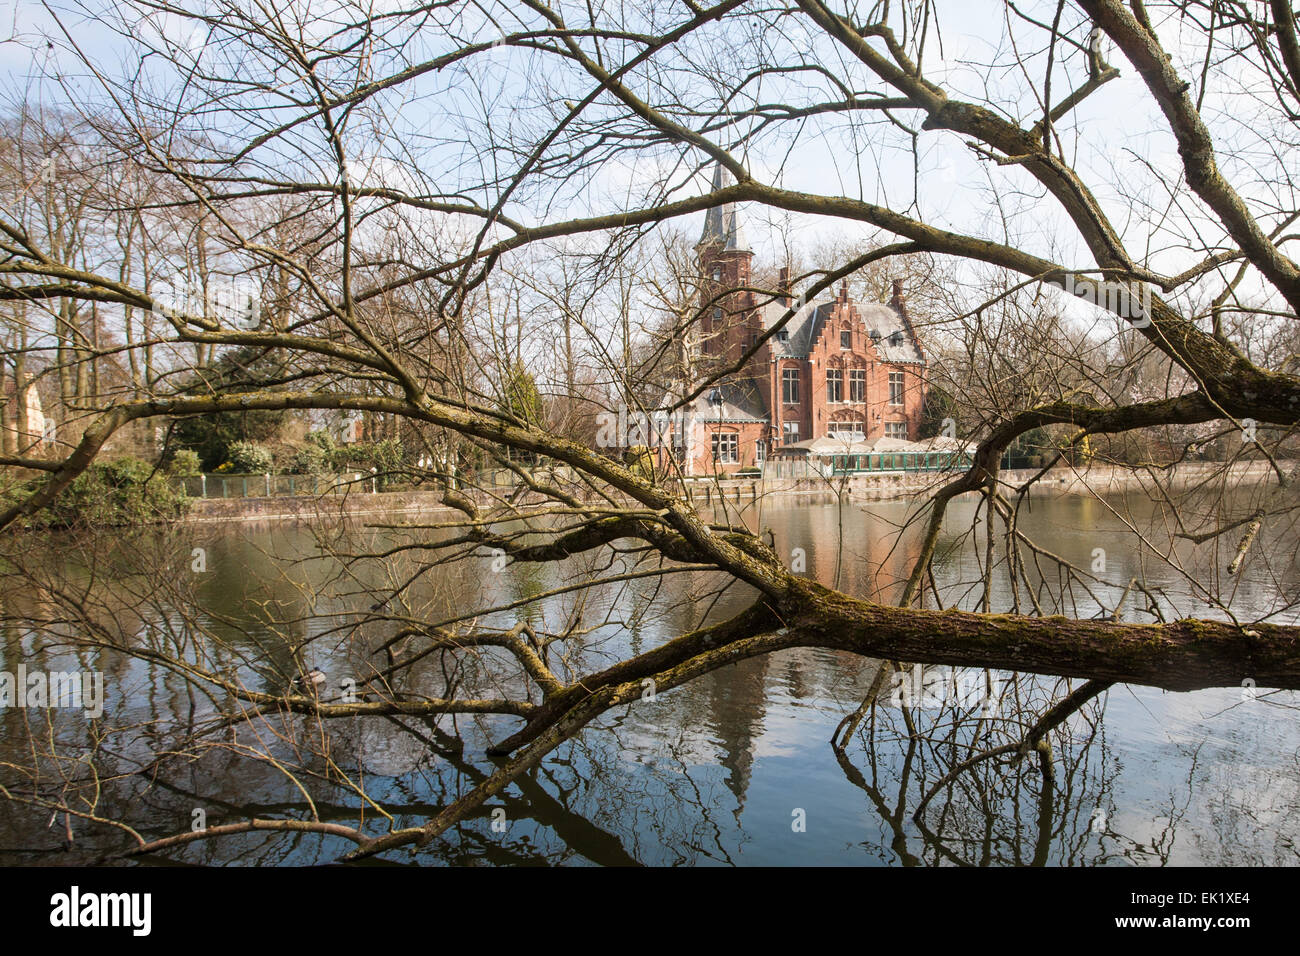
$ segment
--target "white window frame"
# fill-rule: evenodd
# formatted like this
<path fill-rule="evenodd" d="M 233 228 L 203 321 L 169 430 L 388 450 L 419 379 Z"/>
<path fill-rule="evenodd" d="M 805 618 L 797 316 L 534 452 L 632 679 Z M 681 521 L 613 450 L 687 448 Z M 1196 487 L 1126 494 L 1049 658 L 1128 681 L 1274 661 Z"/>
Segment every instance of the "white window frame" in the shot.
<path fill-rule="evenodd" d="M 800 404 L 799 383 L 800 378 L 799 369 L 794 367 L 788 367 L 782 370 L 782 400 L 783 404 L 795 405 Z M 792 382 L 793 388 L 786 388 Z M 793 394 L 793 398 L 787 398 L 789 394 Z"/>
<path fill-rule="evenodd" d="M 865 402 L 866 390 L 866 370 L 861 368 L 854 368 L 849 370 L 849 384 L 848 399 L 850 403 L 860 404 Z"/>
<path fill-rule="evenodd" d="M 889 404 L 897 406 L 905 405 L 905 396 L 906 382 L 905 373 L 901 371 L 891 371 L 889 374 Z"/>
<path fill-rule="evenodd" d="M 865 440 L 865 433 L 863 424 L 859 421 L 846 421 L 844 422 L 832 422 L 828 423 L 828 436 L 834 438 L 843 438 L 846 431 L 853 439 L 861 440 Z"/>
<path fill-rule="evenodd" d="M 714 432 L 711 436 L 711 444 L 713 456 L 713 461 L 723 464 L 730 464 L 739 463 L 739 436 L 733 432 L 720 433 Z"/>
<path fill-rule="evenodd" d="M 844 377 L 843 370 L 838 368 L 828 368 L 826 372 L 827 382 L 827 404 L 844 403 Z"/>

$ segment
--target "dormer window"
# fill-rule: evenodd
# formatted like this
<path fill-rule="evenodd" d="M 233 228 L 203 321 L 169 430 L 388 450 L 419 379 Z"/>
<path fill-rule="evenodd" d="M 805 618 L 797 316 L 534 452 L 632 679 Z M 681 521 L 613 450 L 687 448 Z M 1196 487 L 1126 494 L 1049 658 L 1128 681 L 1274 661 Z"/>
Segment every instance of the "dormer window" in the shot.
<path fill-rule="evenodd" d="M 902 332 L 897 331 L 891 334 L 890 341 L 891 346 L 898 347 L 903 345 L 903 336 Z"/>
<path fill-rule="evenodd" d="M 789 330 L 782 328 L 776 334 L 777 341 L 784 343 L 789 341 Z"/>
<path fill-rule="evenodd" d="M 880 331 L 873 329 L 869 331 L 869 336 L 873 344 L 878 344 L 882 337 Z"/>

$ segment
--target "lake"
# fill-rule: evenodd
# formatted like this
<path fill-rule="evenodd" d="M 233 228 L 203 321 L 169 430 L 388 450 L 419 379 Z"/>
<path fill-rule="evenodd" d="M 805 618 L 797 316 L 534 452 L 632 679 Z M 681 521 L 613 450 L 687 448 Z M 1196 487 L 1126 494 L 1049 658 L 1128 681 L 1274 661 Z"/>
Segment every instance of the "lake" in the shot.
<path fill-rule="evenodd" d="M 1009 742 L 1079 681 L 974 670 L 904 668 L 839 652 L 807 648 L 742 662 L 603 716 L 475 816 L 412 856 L 404 850 L 371 864 L 918 865 L 1271 865 L 1295 863 L 1300 835 L 1300 713 L 1296 694 L 1249 687 L 1178 693 L 1116 684 L 1052 734 L 1056 775 L 1047 787 L 1035 761 L 985 761 L 934 793 L 917 821 L 912 811 L 949 770 L 981 749 Z M 281 524 L 252 528 L 188 525 L 162 533 L 104 534 L 90 541 L 7 538 L 5 556 L 23 572 L 0 579 L 5 634 L 0 669 L 97 670 L 105 674 L 105 717 L 92 723 L 79 711 L 0 710 L 0 762 L 29 760 L 36 740 L 40 779 L 0 767 L 0 783 L 23 792 L 74 795 L 97 816 L 122 820 L 148 839 L 250 816 L 306 816 L 383 830 L 379 807 L 400 825 L 417 825 L 492 771 L 483 747 L 520 726 L 504 716 L 423 719 L 315 720 L 277 713 L 191 746 L 184 733 L 217 718 L 217 705 L 166 668 L 113 650 L 120 641 L 198 656 L 257 690 L 279 693 L 301 662 L 327 674 L 326 697 L 348 680 L 372 678 L 399 619 L 442 620 L 466 614 L 484 600 L 517 606 L 477 621 L 506 628 L 524 618 L 540 630 L 573 629 L 568 663 L 588 671 L 743 608 L 750 593 L 702 571 L 621 581 L 581 594 L 563 588 L 578 577 L 630 568 L 628 556 L 581 556 L 557 565 L 495 566 L 483 553 L 416 573 L 429 553 L 402 549 L 380 561 L 351 556 L 447 536 L 450 531 Z M 1230 516 L 1254 507 L 1245 492 L 1181 507 L 1178 516 L 1145 500 L 1044 497 L 1025 502 L 1019 527 L 1046 550 L 1108 582 L 1074 581 L 1031 559 L 1013 586 L 1005 567 L 996 567 L 988 594 L 995 610 L 1032 606 L 1083 617 L 1112 613 L 1123 596 L 1125 620 L 1142 620 L 1153 603 L 1168 619 L 1193 615 L 1295 623 L 1300 581 L 1296 527 L 1265 528 L 1238 576 L 1224 574 L 1240 535 L 1202 544 L 1170 537 L 1195 507 Z M 766 530 L 793 568 L 860 596 L 895 600 L 917 545 L 911 503 L 773 499 L 737 517 Z M 73 818 L 71 844 L 48 808 L 9 805 L 0 817 L 0 863 L 90 861 L 129 842 L 110 827 Z M 258 833 L 194 843 L 141 862 L 264 865 L 325 863 L 352 848 L 340 838 Z M 971 500 L 952 506 L 934 573 L 944 606 L 979 607 L 988 542 Z M 406 687 L 432 696 L 451 679 L 510 682 L 502 661 L 485 652 L 464 664 L 432 654 L 411 669 Z M 50 634 L 94 636 L 98 649 L 49 646 Z M 98 735 L 95 780 L 81 761 L 90 728 Z M 178 751 L 157 773 L 141 774 L 160 751 Z M 376 588 L 403 589 L 376 613 Z M 1139 535 L 1158 550 L 1175 540 L 1168 561 L 1139 546 Z M 956 689 L 987 691 L 978 701 Z"/>

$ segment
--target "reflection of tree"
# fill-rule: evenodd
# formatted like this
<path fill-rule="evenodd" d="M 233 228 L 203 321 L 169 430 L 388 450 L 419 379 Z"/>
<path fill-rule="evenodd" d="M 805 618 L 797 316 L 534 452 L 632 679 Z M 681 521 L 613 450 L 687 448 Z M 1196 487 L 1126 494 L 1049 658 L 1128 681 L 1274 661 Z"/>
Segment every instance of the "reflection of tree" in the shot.
<path fill-rule="evenodd" d="M 917 708 L 905 700 L 896 708 L 881 700 L 891 668 L 882 665 L 872 691 L 857 710 L 843 718 L 831 742 L 846 777 L 867 794 L 888 830 L 890 847 L 903 864 L 944 863 L 959 865 L 1037 865 L 1074 860 L 1080 807 L 1100 806 L 1107 786 L 1101 766 L 1106 756 L 1090 754 L 1100 725 L 1101 707 L 1088 707 L 1107 688 L 1103 682 L 1085 682 L 1047 708 L 1043 691 L 1033 679 L 1013 678 L 998 712 L 989 714 L 951 702 L 933 710 Z M 922 847 L 911 849 L 909 823 L 920 833 Z M 848 749 L 856 737 L 866 751 L 854 760 Z M 1076 738 L 1073 727 L 1086 727 L 1085 734 Z M 1042 716 L 1026 724 L 1037 706 Z"/>
<path fill-rule="evenodd" d="M 95 756 L 96 776 L 64 755 L 85 751 L 84 724 L 64 723 L 45 752 L 46 769 L 14 816 L 6 846 L 22 847 L 21 833 L 41 832 L 52 811 L 69 813 L 76 854 L 92 856 L 115 849 L 108 819 L 131 822 L 146 842 L 178 860 L 325 860 L 344 852 L 363 827 L 387 814 L 397 826 L 419 825 L 486 782 L 501 765 L 463 756 L 491 745 L 509 725 L 487 711 L 468 724 L 427 712 L 431 692 L 449 697 L 461 681 L 495 682 L 502 697 L 531 694 L 512 667 L 504 630 L 476 629 L 497 643 L 443 648 L 399 670 L 390 683 L 412 713 L 334 718 L 248 703 L 223 692 L 195 695 L 195 683 L 173 676 L 181 662 L 250 686 L 277 687 L 309 658 L 332 675 L 374 673 L 374 653 L 394 633 L 383 612 L 351 610 L 377 586 L 353 563 L 347 588 L 339 587 L 342 537 L 328 553 L 275 537 L 252 552 L 302 553 L 299 576 L 267 576 L 232 603 L 239 616 L 214 607 L 190 620 L 176 606 L 202 607 L 192 588 L 213 588 L 214 581 L 176 573 L 176 541 L 147 535 L 128 544 L 133 559 L 74 575 L 54 556 L 15 556 L 26 581 L 41 583 L 17 609 L 28 631 L 8 619 L 9 651 L 33 626 L 81 630 L 77 648 L 114 668 L 114 685 L 139 688 L 141 697 L 119 701 Z M 959 710 L 890 709 L 881 702 L 894 671 L 829 651 L 821 658 L 788 650 L 771 662 L 765 655 L 696 681 L 690 694 L 667 693 L 655 704 L 633 700 L 563 745 L 449 830 L 448 841 L 425 845 L 419 859 L 531 863 L 583 857 L 599 863 L 736 861 L 756 740 L 763 733 L 773 680 L 798 697 L 825 698 L 858 665 L 869 683 L 862 708 L 847 716 L 835 735 L 834 754 L 848 779 L 868 795 L 884 826 L 885 844 L 904 863 L 1168 861 L 1181 811 L 1171 803 L 1166 832 L 1127 838 L 1115 820 L 1092 830 L 1098 809 L 1113 818 L 1104 750 L 1091 754 L 1101 731 L 1096 682 L 1063 689 L 1022 676 L 1009 687 L 996 720 Z M 636 635 L 624 626 L 630 618 L 654 632 L 690 628 L 702 601 L 719 620 L 745 607 L 745 595 L 719 591 L 713 574 L 685 575 L 676 594 L 643 580 L 588 589 L 579 601 L 551 598 L 541 619 L 564 621 L 574 639 L 550 640 L 565 631 L 532 630 L 554 667 L 577 675 L 619 661 Z M 403 594 L 403 612 L 428 617 L 453 613 L 464 578 L 452 572 L 442 582 L 430 574 Z M 176 832 L 161 820 L 184 821 L 196 805 L 208 808 L 212 833 L 225 833 L 226 852 L 212 843 L 151 844 Z M 579 560 L 531 577 L 527 587 L 548 593 L 591 568 Z M 303 821 L 307 830 L 238 828 L 249 818 Z M 4 715 L 10 739 L 41 740 L 42 730 L 20 725 L 12 710 Z M 502 807 L 512 824 L 504 835 L 491 830 L 490 811 Z M 1046 779 L 1034 729 L 1053 757 Z M 217 560 L 236 564 L 243 554 L 230 544 Z M 84 802 L 97 786 L 105 791 L 92 808 Z M 364 532 L 348 548 L 378 543 Z M 321 700 L 340 699 L 333 681 Z M 385 581 L 407 573 L 389 565 Z"/>
<path fill-rule="evenodd" d="M 133 28 L 132 5 L 74 4 L 118 31 L 120 62 L 54 37 L 40 101 L 68 115 L 49 129 L 104 158 L 59 180 L 30 168 L 45 135 L 34 102 L 21 103 L 14 162 L 1 163 L 3 282 L 24 377 L 60 382 L 64 416 L 50 448 L 1 450 L 0 528 L 34 518 L 134 429 L 223 415 L 363 415 L 424 445 L 419 481 L 444 489 L 445 512 L 403 528 L 342 528 L 320 537 L 328 556 L 307 578 L 288 573 L 303 556 L 271 553 L 191 582 L 161 545 L 119 550 L 135 567 L 111 575 L 72 554 L 62 570 L 6 540 L 7 586 L 33 592 L 34 659 L 66 645 L 129 689 L 95 740 L 64 727 L 13 770 L 30 805 L 132 835 L 90 780 L 233 749 L 293 787 L 342 786 L 371 814 L 349 832 L 308 819 L 247 824 L 353 840 L 355 859 L 427 845 L 460 827 L 579 736 L 640 699 L 647 681 L 664 693 L 777 652 L 799 649 L 1187 690 L 1240 684 L 1297 688 L 1293 497 L 1285 467 L 1300 403 L 1293 334 L 1273 330 L 1300 307 L 1300 266 L 1291 258 L 1294 198 L 1276 189 L 1260 200 L 1255 177 L 1289 184 L 1297 68 L 1290 6 L 1232 4 L 1232 17 L 1148 17 L 1142 5 L 1105 0 L 1062 2 L 1050 27 L 1012 4 L 974 24 L 998 82 L 968 84 L 930 66 L 947 30 L 928 1 L 864 5 L 849 18 L 825 3 L 484 4 L 481 33 L 455 2 L 376 13 L 365 4 L 340 6 L 328 37 L 305 36 L 298 21 L 227 3 L 218 17 L 159 0 L 168 19 L 203 28 L 226 55 L 198 69 L 187 52 Z M 764 365 L 797 311 L 779 312 L 788 292 L 745 268 L 745 301 L 779 310 L 718 362 L 694 362 L 693 344 L 737 293 L 671 253 L 673 223 L 745 202 L 882 232 L 797 278 L 799 299 L 814 302 L 857 273 L 938 260 L 933 362 L 974 450 L 963 470 L 937 478 L 894 535 L 851 542 L 848 506 L 802 544 L 813 563 L 797 573 L 734 488 L 692 482 L 668 460 L 625 459 L 585 440 L 595 415 L 651 402 L 683 408 L 729 377 Z M 389 717 L 430 721 L 506 759 L 427 819 L 395 819 L 342 756 L 294 734 L 298 720 L 380 722 Z M 1122 525 L 1125 557 L 1109 567 L 1057 548 L 1052 530 L 1030 535 L 1032 495 L 1050 478 L 1003 473 L 1003 454 L 1035 433 L 1064 472 L 1110 453 L 1134 466 L 1153 514 L 1098 499 L 1087 506 Z M 1129 164 L 1091 155 L 1090 123 L 1114 92 L 1112 59 L 1138 65 Z M 167 283 L 226 275 L 269 291 L 254 324 L 158 292 Z M 978 214 L 936 229 L 932 161 L 952 146 L 968 162 Z M 1240 479 L 1226 461 L 1180 500 L 1175 465 L 1196 464 L 1200 443 L 1269 470 L 1242 509 L 1215 495 Z M 802 166 L 801 143 L 845 165 L 823 181 L 787 182 L 771 171 Z M 1185 581 L 1195 617 L 1174 613 L 1146 576 L 1149 561 Z M 944 761 L 918 743 L 914 759 L 932 785 L 975 753 L 951 740 Z M 944 784 L 944 805 L 1001 766 L 1002 753 L 975 763 Z M 729 745 L 737 800 L 744 790 L 755 715 Z M 1071 330 L 1057 295 L 1090 299 L 1096 333 Z M 673 617 L 682 627 L 631 645 L 627 625 Z M 872 160 L 910 152 L 915 162 L 904 185 Z M 63 753 L 95 759 L 68 791 Z M 1199 71 L 1175 62 L 1187 44 L 1207 50 Z M 1149 150 L 1172 137 L 1181 147 L 1172 168 Z M 240 591 L 239 607 L 220 607 L 208 587 Z M 697 364 L 685 389 L 659 372 Z M 93 103 L 66 77 L 95 75 Z M 961 581 L 939 581 L 945 546 Z M 535 78 L 499 96 L 502 76 Z M 498 468 L 451 474 L 453 460 Z M 292 683 L 323 666 L 327 683 Z M 853 585 L 853 552 L 871 569 Z M 873 203 L 853 183 L 882 183 Z M 1135 316 L 1126 290 L 1149 292 Z M 1151 455 L 1121 455 L 1128 437 Z M 975 495 L 968 528 L 953 527 Z"/>

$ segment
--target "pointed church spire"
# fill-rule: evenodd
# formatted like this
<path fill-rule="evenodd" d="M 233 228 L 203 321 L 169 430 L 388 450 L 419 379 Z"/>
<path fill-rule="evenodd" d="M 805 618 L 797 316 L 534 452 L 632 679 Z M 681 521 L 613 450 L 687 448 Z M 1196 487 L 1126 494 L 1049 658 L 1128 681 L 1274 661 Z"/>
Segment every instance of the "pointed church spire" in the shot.
<path fill-rule="evenodd" d="M 712 247 L 714 252 L 751 252 L 745 238 L 735 203 L 731 202 L 712 207 L 707 211 L 704 228 L 697 248 Z M 728 170 L 719 163 L 715 165 L 712 189 L 716 192 L 734 184 L 734 178 Z"/>

